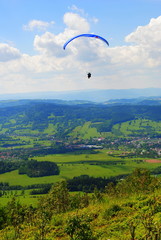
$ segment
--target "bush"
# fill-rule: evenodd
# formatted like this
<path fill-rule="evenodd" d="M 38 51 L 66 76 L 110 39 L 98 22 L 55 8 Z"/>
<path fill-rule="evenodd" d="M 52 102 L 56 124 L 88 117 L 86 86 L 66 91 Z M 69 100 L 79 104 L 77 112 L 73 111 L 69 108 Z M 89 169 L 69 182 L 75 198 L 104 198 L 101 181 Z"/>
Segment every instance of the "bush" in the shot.
<path fill-rule="evenodd" d="M 72 216 L 67 222 L 67 226 L 65 232 L 70 236 L 71 240 L 93 240 L 95 239 L 92 233 L 90 226 L 88 222 L 84 220 L 83 219 L 81 216 Z"/>
<path fill-rule="evenodd" d="M 119 205 L 115 204 L 117 205 L 113 205 L 108 209 L 106 209 L 103 215 L 103 218 L 107 220 L 112 217 L 116 216 L 118 213 L 118 212 L 122 210 L 122 209 Z"/>

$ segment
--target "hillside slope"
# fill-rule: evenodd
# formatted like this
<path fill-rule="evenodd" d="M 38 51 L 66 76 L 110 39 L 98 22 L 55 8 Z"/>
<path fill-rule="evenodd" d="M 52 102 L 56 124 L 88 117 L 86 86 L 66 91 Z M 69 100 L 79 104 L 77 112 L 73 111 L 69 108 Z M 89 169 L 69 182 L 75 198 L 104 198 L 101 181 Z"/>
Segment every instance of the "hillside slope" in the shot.
<path fill-rule="evenodd" d="M 161 105 L 120 105 L 112 106 L 114 105 L 97 104 L 91 103 L 70 105 L 43 101 L 29 101 L 21 102 L 21 104 L 16 106 L 4 106 L 0 108 L 0 134 L 19 135 L 33 135 L 37 134 L 52 135 L 59 138 L 69 137 L 78 138 L 90 138 L 104 136 L 111 134 L 114 136 L 142 136 L 147 135 L 156 136 L 160 136 L 161 130 Z"/>

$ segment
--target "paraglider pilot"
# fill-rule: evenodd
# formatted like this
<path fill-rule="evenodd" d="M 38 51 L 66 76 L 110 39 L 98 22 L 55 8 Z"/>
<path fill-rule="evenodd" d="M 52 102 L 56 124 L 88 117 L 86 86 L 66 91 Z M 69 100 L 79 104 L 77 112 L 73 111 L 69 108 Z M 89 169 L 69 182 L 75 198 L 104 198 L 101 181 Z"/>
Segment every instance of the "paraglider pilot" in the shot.
<path fill-rule="evenodd" d="M 87 75 L 89 80 L 90 76 L 91 78 L 91 73 L 89 73 Z"/>

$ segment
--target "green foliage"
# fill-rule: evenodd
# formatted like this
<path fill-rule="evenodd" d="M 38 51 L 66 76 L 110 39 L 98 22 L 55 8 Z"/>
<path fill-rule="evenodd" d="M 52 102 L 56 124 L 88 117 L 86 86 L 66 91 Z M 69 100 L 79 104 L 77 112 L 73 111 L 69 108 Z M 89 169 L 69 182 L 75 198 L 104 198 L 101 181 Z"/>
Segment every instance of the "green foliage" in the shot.
<path fill-rule="evenodd" d="M 89 222 L 85 220 L 83 216 L 79 216 L 75 215 L 77 216 L 72 216 L 72 217 L 68 219 L 67 224 L 67 228 L 66 226 L 65 232 L 70 236 L 71 240 L 94 240 L 95 238 L 93 237 L 92 230 L 91 230 Z"/>
<path fill-rule="evenodd" d="M 113 126 L 112 121 L 113 120 L 104 120 L 106 121 L 95 123 L 93 123 L 92 126 L 96 128 L 98 132 L 110 132 L 112 128 L 112 124 Z"/>
<path fill-rule="evenodd" d="M 50 223 L 52 216 L 52 212 L 47 209 L 46 209 L 42 206 L 40 206 L 36 212 L 34 216 L 34 220 L 33 221 L 35 228 L 36 226 L 36 231 L 34 233 L 34 238 L 35 236 L 34 240 L 45 240 L 46 238 L 47 233 L 49 232 L 51 228 Z"/>
<path fill-rule="evenodd" d="M 20 164 L 19 162 L 11 161 L 0 161 L 0 174 L 7 172 L 9 172 L 19 168 Z"/>
<path fill-rule="evenodd" d="M 8 224 L 14 227 L 15 234 L 15 238 L 18 239 L 21 233 L 21 224 L 24 222 L 27 210 L 27 207 L 22 205 L 13 197 L 11 201 L 9 202 L 8 203 L 6 208 L 7 220 Z"/>
<path fill-rule="evenodd" d="M 119 205 L 115 204 L 116 205 L 112 205 L 110 208 L 106 209 L 103 215 L 103 218 L 107 220 L 111 218 L 112 217 L 117 216 L 118 212 L 121 211 L 121 207 Z"/>
<path fill-rule="evenodd" d="M 96 188 L 102 191 L 109 182 L 113 182 L 116 183 L 119 178 L 119 176 L 115 177 L 108 178 L 96 177 L 98 178 L 87 176 L 89 175 L 80 175 L 82 176 L 75 177 L 67 181 L 69 190 L 72 191 L 78 191 L 89 192 L 93 192 Z M 122 177 L 121 175 L 120 178 Z"/>
<path fill-rule="evenodd" d="M 24 206 L 14 198 L 4 207 L 0 209 L 1 216 L 0 219 L 1 228 L 0 233 L 0 239 L 4 240 L 8 239 L 35 240 L 59 239 L 84 240 L 104 240 L 108 239 L 113 240 L 123 240 L 127 239 L 134 240 L 160 240 L 161 236 L 161 189 L 158 185 L 156 189 L 149 187 L 155 178 L 151 175 L 149 179 L 149 173 L 143 169 L 136 169 L 131 175 L 126 178 L 126 187 L 128 191 L 123 191 L 119 194 L 114 191 L 112 197 L 108 192 L 100 193 L 96 187 L 92 194 L 82 193 L 76 194 L 74 193 L 70 194 L 67 188 L 67 182 L 61 182 L 54 185 L 51 190 L 46 196 L 41 198 L 36 208 Z M 143 191 L 139 190 L 136 194 L 128 190 L 134 185 L 134 179 L 138 185 L 147 181 L 148 183 Z M 115 188 L 116 192 L 120 187 L 120 183 L 116 183 Z"/>
<path fill-rule="evenodd" d="M 155 168 L 152 170 L 151 171 L 152 174 L 156 175 L 161 174 L 161 166 L 160 166 L 156 168 Z"/>
<path fill-rule="evenodd" d="M 61 181 L 63 182 L 57 183 L 54 185 L 53 186 L 48 194 L 42 199 L 41 200 L 40 205 L 44 206 L 45 208 L 49 208 L 51 212 L 52 211 L 57 213 L 61 213 L 67 211 L 69 208 L 69 192 L 67 188 L 67 183 L 65 181 Z"/>
<path fill-rule="evenodd" d="M 121 194 L 135 193 L 144 192 L 149 192 L 153 191 L 158 188 L 158 183 L 159 185 L 158 179 L 151 176 L 149 171 L 146 169 L 142 169 L 138 168 L 134 170 L 132 174 L 127 177 L 117 185 L 117 192 Z"/>
<path fill-rule="evenodd" d="M 7 221 L 6 209 L 4 207 L 0 207 L 0 230 L 4 228 L 5 227 L 6 219 Z"/>
<path fill-rule="evenodd" d="M 31 160 L 26 162 L 20 167 L 19 172 L 19 174 L 26 174 L 30 177 L 38 177 L 54 175 L 58 175 L 59 173 L 59 169 L 56 163 L 52 162 L 43 161 L 39 162 L 35 160 Z"/>

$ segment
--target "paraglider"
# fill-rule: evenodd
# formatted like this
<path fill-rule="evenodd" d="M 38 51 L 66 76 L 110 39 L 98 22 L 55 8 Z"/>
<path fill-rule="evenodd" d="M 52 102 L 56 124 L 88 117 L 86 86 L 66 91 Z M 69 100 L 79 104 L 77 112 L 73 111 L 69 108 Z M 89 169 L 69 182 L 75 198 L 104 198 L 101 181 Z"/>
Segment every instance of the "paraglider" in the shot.
<path fill-rule="evenodd" d="M 103 41 L 109 46 L 109 44 L 107 40 L 102 37 L 98 35 L 92 34 L 81 34 L 79 35 L 78 35 L 70 39 L 64 44 L 63 48 L 65 51 L 66 46 L 72 41 L 77 38 L 82 37 L 91 37 L 99 39 Z"/>
<path fill-rule="evenodd" d="M 82 34 L 78 35 L 70 39 L 64 44 L 63 49 L 65 50 L 67 45 L 72 41 L 77 38 L 82 37 L 87 37 L 96 38 L 101 40 L 107 44 L 109 47 L 109 45 L 108 41 L 104 38 L 98 35 L 92 34 Z M 90 71 L 87 75 L 88 79 L 91 78 L 91 74 Z"/>

